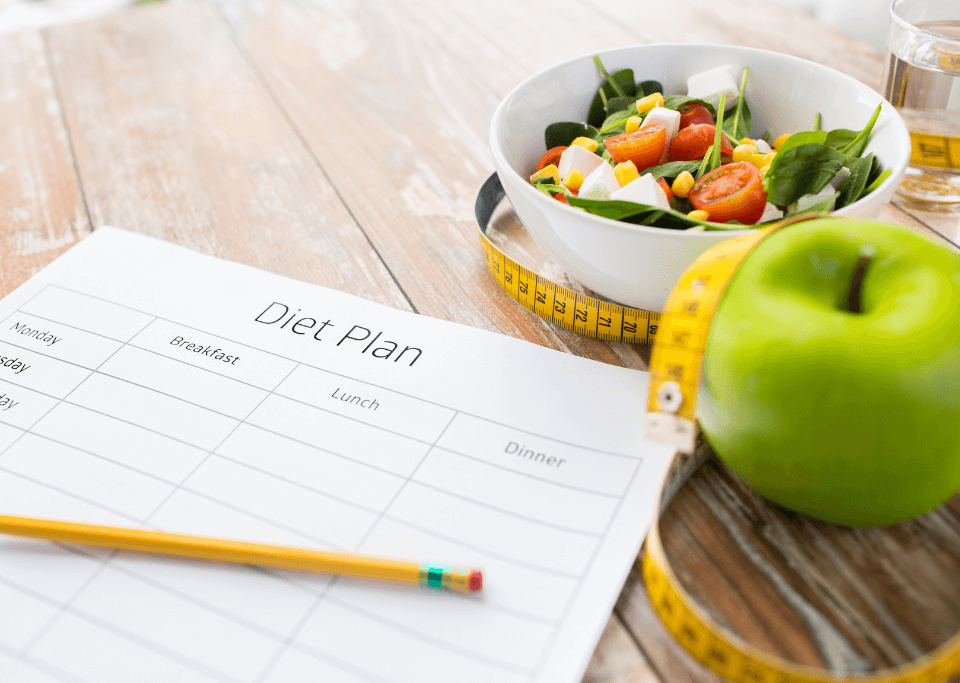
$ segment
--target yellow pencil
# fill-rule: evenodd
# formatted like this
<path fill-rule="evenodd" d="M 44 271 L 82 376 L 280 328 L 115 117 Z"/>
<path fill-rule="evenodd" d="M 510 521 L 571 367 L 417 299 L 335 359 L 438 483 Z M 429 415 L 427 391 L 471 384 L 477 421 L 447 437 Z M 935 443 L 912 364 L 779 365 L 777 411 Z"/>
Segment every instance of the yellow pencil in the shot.
<path fill-rule="evenodd" d="M 327 573 L 412 584 L 439 589 L 444 588 L 462 592 L 477 591 L 482 588 L 482 574 L 479 570 L 464 569 L 369 557 L 347 553 L 329 552 L 274 545 L 226 540 L 117 527 L 81 524 L 52 520 L 0 515 L 0 533 L 44 539 L 52 541 L 90 545 L 224 562 L 261 565 Z"/>

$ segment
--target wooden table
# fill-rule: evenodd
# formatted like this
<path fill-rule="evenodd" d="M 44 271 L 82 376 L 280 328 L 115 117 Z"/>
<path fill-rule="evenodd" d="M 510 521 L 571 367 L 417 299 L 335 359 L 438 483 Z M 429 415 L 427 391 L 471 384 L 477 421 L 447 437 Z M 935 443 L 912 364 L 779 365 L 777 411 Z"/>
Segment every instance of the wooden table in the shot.
<path fill-rule="evenodd" d="M 111 224 L 183 244 L 197 250 L 368 298 L 390 306 L 499 332 L 559 350 L 634 368 L 645 368 L 648 349 L 587 339 L 546 324 L 508 299 L 487 275 L 472 216 L 474 194 L 492 169 L 486 134 L 493 109 L 510 88 L 531 74 L 562 59 L 617 46 L 658 41 L 732 43 L 786 52 L 830 65 L 878 88 L 882 67 L 878 52 L 765 0 L 722 0 L 525 2 L 418 0 L 225 0 L 221 2 L 154 5 L 92 22 L 0 36 L 0 293 L 5 294 L 98 226 Z M 943 643 L 960 627 L 960 498 L 914 521 L 883 529 L 857 530 L 817 522 L 766 503 L 713 458 L 679 494 L 663 521 L 668 554 L 685 585 L 714 616 L 750 642 L 797 662 L 849 672 L 902 663 Z M 588 670 L 585 681 L 717 681 L 680 652 L 652 613 L 636 571 L 632 572 Z M 495 221 L 494 238 L 520 262 L 576 288 L 527 237 L 510 211 Z M 894 203 L 882 215 L 953 244 L 960 240 L 960 214 L 926 214 Z"/>

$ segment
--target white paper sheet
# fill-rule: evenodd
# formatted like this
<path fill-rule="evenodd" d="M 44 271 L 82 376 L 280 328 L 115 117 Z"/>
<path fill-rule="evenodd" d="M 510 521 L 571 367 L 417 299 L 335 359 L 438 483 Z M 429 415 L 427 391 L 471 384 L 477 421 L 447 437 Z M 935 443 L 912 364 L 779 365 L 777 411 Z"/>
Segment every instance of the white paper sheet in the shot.
<path fill-rule="evenodd" d="M 507 337 L 396 310 L 112 228 L 102 228 L 0 302 L 0 512 L 338 550 L 483 569 L 484 590 L 471 596 L 316 575 L 164 558 L 0 536 L 0 681 L 316 683 L 322 681 L 412 683 L 579 682 L 648 526 L 671 452 L 640 437 L 648 376 L 553 351 Z"/>

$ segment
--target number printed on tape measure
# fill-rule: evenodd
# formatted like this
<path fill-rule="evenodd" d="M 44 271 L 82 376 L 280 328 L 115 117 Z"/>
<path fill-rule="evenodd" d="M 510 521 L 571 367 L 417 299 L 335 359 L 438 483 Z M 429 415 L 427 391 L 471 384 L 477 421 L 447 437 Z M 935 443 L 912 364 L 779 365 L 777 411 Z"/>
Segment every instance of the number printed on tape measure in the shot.
<path fill-rule="evenodd" d="M 480 233 L 488 269 L 504 292 L 523 306 L 548 321 L 568 330 L 587 336 L 609 341 L 623 341 L 629 343 L 650 343 L 657 333 L 660 314 L 602 301 L 562 286 L 520 265 L 505 255 L 489 240 L 481 228 Z"/>

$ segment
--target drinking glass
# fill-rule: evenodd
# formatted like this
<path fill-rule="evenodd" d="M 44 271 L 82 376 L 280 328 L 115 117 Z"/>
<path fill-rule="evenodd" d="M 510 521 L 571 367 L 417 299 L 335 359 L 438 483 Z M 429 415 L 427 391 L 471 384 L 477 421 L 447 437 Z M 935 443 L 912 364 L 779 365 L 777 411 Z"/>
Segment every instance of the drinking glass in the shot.
<path fill-rule="evenodd" d="M 883 94 L 900 112 L 911 134 L 912 152 L 909 168 L 898 193 L 905 198 L 928 209 L 960 210 L 960 0 L 893 0 L 891 7 L 891 24 L 888 40 L 888 67 L 883 86 Z"/>

